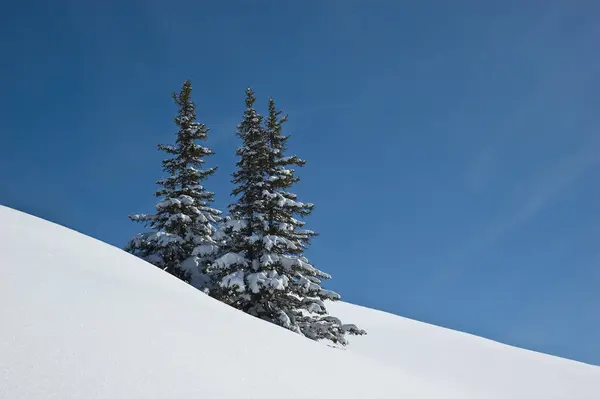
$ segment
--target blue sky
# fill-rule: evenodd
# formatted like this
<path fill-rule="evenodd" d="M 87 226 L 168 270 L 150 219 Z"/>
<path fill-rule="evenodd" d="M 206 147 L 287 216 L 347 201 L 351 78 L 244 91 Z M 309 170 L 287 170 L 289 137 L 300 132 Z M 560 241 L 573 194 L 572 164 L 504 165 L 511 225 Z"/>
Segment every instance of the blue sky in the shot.
<path fill-rule="evenodd" d="M 238 143 L 233 131 L 243 112 L 244 87 L 252 86 L 263 111 L 270 95 L 290 117 L 286 130 L 291 135 L 290 150 L 308 160 L 297 189 L 300 199 L 317 205 L 307 224 L 320 234 L 307 254 L 318 267 L 334 275 L 328 286 L 339 291 L 345 300 L 524 347 L 600 365 L 600 112 L 599 2 L 592 1 L 434 1 L 323 1 L 284 2 L 102 1 L 4 2 L 0 16 L 0 203 L 58 222 L 120 247 L 142 227 L 127 220 L 128 213 L 151 212 L 162 157 L 155 144 L 173 142 L 175 108 L 169 95 L 186 79 L 192 79 L 199 120 L 211 128 L 208 145 L 218 154 L 208 161 L 220 169 L 205 185 L 216 194 L 218 208 L 232 202 L 230 179 Z"/>

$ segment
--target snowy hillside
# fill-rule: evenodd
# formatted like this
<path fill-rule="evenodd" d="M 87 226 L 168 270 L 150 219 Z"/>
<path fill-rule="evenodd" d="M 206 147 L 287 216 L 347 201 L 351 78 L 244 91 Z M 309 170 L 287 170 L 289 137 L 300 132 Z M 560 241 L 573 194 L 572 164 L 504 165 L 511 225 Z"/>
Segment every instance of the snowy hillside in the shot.
<path fill-rule="evenodd" d="M 417 322 L 389 314 L 343 303 L 330 304 L 332 312 L 365 328 L 370 335 L 352 338 L 347 350 L 333 349 L 241 313 L 215 301 L 173 277 L 118 249 L 70 230 L 4 207 L 0 208 L 0 398 L 108 398 L 112 399 L 153 398 L 255 398 L 268 399 L 291 398 L 394 398 L 427 399 L 437 398 L 570 399 L 600 399 L 600 368 L 506 346 L 476 337 Z"/>

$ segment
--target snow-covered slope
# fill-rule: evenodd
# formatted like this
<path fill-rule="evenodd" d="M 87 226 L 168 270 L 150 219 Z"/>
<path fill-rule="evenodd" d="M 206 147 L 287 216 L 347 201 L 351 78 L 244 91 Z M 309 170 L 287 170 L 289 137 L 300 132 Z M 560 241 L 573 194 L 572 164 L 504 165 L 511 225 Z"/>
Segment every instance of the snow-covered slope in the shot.
<path fill-rule="evenodd" d="M 384 312 L 345 303 L 333 303 L 327 308 L 343 320 L 350 320 L 366 329 L 371 334 L 366 337 L 350 338 L 349 350 L 355 353 L 424 378 L 468 387 L 474 398 L 541 398 L 561 399 L 590 398 L 600 399 L 600 367 L 594 366 L 501 344 L 490 340 L 408 319 Z"/>
<path fill-rule="evenodd" d="M 187 398 L 393 398 L 430 399 L 435 398 L 600 399 L 600 368 L 522 350 L 380 312 L 343 303 L 331 304 L 332 312 L 368 330 L 369 336 L 354 338 L 348 350 L 333 349 L 248 316 L 219 303 L 161 271 L 115 248 L 70 230 L 4 207 L 0 207 L 0 371 L 0 398 L 108 398 L 112 399 Z"/>

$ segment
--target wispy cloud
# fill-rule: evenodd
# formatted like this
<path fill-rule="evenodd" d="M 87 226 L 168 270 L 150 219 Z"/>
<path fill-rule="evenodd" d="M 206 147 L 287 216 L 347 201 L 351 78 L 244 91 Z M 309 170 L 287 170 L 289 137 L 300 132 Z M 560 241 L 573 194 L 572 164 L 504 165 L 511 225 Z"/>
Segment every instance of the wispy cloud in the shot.
<path fill-rule="evenodd" d="M 517 232 L 541 214 L 585 175 L 600 165 L 600 119 L 592 110 L 589 93 L 600 81 L 600 65 L 597 57 L 590 54 L 589 50 L 600 35 L 600 30 L 596 25 L 578 26 L 574 34 L 560 43 L 561 51 L 549 51 L 548 45 L 564 28 L 564 22 L 554 13 L 541 19 L 539 24 L 531 29 L 524 39 L 528 45 L 518 47 L 520 52 L 510 55 L 518 59 L 522 56 L 538 64 L 531 71 L 539 70 L 539 74 L 534 74 L 535 84 L 522 88 L 523 92 L 496 122 L 485 144 L 475 153 L 465 169 L 465 184 L 472 193 L 482 191 L 503 193 L 494 210 L 489 213 L 489 219 L 475 227 L 474 234 L 460 239 L 450 252 L 445 254 L 440 262 L 454 267 L 443 269 L 431 284 L 442 284 L 465 275 L 476 264 L 475 260 L 510 234 Z M 522 150 L 514 151 L 524 142 L 538 142 L 539 146 L 531 156 L 533 163 L 520 161 L 526 169 L 507 182 L 502 180 L 510 154 L 522 154 Z M 557 156 L 561 149 L 556 143 L 565 145 L 561 155 Z M 536 168 L 544 164 L 543 170 Z"/>
<path fill-rule="evenodd" d="M 569 39 L 565 39 L 564 27 L 574 23 L 569 11 L 574 11 L 563 4 L 555 4 L 554 8 L 549 6 L 515 41 L 515 45 L 495 52 L 493 47 L 484 51 L 493 52 L 493 56 L 481 57 L 482 61 L 473 67 L 473 73 L 467 85 L 475 90 L 481 87 L 487 87 L 486 82 L 494 78 L 495 72 L 509 80 L 512 73 L 521 73 L 528 78 L 523 80 L 523 85 L 514 93 L 510 103 L 504 102 L 496 111 L 500 116 L 484 127 L 487 141 L 473 156 L 465 172 L 465 178 L 468 186 L 475 191 L 481 190 L 488 184 L 494 182 L 495 174 L 502 165 L 502 157 L 508 145 L 514 145 L 512 141 L 516 138 L 531 135 L 532 127 L 540 126 L 540 120 L 580 121 L 580 106 L 590 85 L 598 82 L 599 67 L 597 57 L 591 56 L 589 50 L 595 46 L 600 30 L 596 24 L 583 23 L 571 32 Z M 563 131 L 558 130 L 557 134 L 573 134 L 573 131 Z M 503 29 L 493 28 L 499 34 L 507 34 Z M 491 42 L 500 40 L 491 38 Z"/>
<path fill-rule="evenodd" d="M 487 251 L 507 236 L 517 231 L 543 212 L 555 201 L 588 173 L 600 166 L 600 125 L 596 124 L 593 128 L 596 133 L 595 137 L 574 151 L 568 154 L 548 168 L 524 182 L 511 198 L 511 203 L 516 204 L 505 212 L 497 215 L 489 223 L 478 228 L 474 235 L 464 239 L 456 245 L 450 253 L 445 253 L 440 264 L 453 266 L 440 269 L 438 274 L 427 284 L 434 286 L 445 284 L 450 280 L 458 279 L 474 267 L 475 261 Z"/>
<path fill-rule="evenodd" d="M 508 233 L 517 229 L 529 221 L 542 211 L 545 207 L 571 186 L 587 172 L 600 164 L 600 137 L 597 136 L 573 153 L 567 155 L 543 174 L 535 177 L 528 183 L 528 188 L 519 195 L 521 199 L 520 204 L 510 215 L 491 225 L 483 235 L 483 241 L 490 244 L 501 238 Z M 595 126 L 594 130 L 600 133 L 600 126 Z"/>

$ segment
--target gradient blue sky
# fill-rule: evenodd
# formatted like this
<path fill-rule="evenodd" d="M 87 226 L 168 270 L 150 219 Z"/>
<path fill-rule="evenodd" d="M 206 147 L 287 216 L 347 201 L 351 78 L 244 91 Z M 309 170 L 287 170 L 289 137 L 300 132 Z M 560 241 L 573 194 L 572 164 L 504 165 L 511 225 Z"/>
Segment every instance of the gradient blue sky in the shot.
<path fill-rule="evenodd" d="M 205 185 L 217 194 L 217 206 L 223 208 L 231 201 L 229 182 L 238 143 L 234 132 L 243 110 L 244 87 L 254 87 L 263 111 L 269 95 L 291 116 L 286 131 L 292 135 L 290 150 L 307 159 L 297 191 L 301 199 L 317 205 L 307 224 L 320 233 L 308 255 L 318 267 L 334 275 L 328 286 L 339 291 L 346 300 L 508 343 L 600 365 L 600 55 L 600 3 L 596 1 L 331 1 L 101 1 L 24 1 L 2 2 L 0 14 L 0 203 L 58 222 L 120 247 L 142 227 L 127 220 L 127 213 L 153 211 L 155 182 L 161 173 L 156 143 L 174 140 L 174 106 L 169 95 L 187 78 L 192 78 L 199 119 L 212 129 L 208 143 L 218 154 L 208 161 L 221 169 Z"/>

